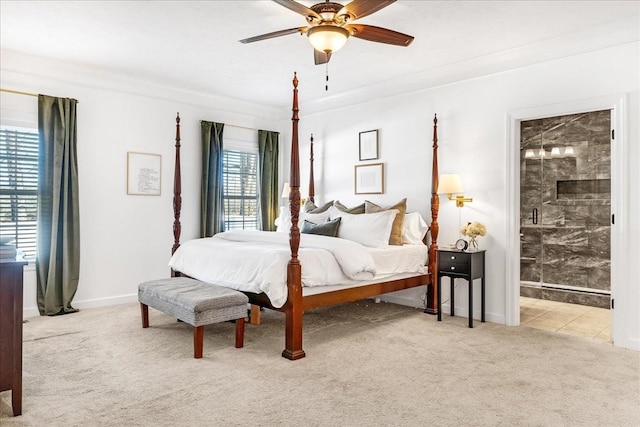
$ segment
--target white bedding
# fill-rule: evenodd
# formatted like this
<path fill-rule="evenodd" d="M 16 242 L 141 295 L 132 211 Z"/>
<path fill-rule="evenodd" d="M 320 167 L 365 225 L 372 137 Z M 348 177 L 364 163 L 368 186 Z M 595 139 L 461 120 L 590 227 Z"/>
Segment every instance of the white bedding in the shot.
<path fill-rule="evenodd" d="M 169 267 L 199 280 L 243 291 L 258 293 L 264 292 L 275 307 L 281 307 L 287 300 L 286 271 L 290 256 L 288 233 L 281 233 L 243 230 L 220 233 L 210 238 L 195 239 L 182 244 L 170 260 Z M 372 280 L 378 275 L 397 273 L 426 271 L 427 246 L 414 245 L 396 246 L 383 249 L 368 248 L 350 240 L 316 235 L 301 234 L 299 257 L 302 268 L 302 286 L 343 285 Z"/>

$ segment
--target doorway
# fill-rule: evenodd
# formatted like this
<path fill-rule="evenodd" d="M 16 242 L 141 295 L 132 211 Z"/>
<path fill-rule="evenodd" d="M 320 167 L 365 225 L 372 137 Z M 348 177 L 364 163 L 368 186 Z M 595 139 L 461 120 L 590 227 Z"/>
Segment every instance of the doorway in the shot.
<path fill-rule="evenodd" d="M 611 285 L 611 110 L 595 111 L 520 121 L 520 296 L 525 297 L 608 309 L 610 305 Z"/>
<path fill-rule="evenodd" d="M 520 122 L 535 119 L 609 109 L 611 113 L 612 140 L 611 149 L 611 265 L 611 296 L 610 323 L 611 341 L 613 345 L 628 348 L 637 348 L 637 343 L 627 335 L 625 325 L 636 306 L 632 304 L 614 304 L 615 300 L 622 298 L 626 301 L 630 295 L 634 295 L 630 288 L 631 284 L 627 276 L 625 255 L 629 241 L 629 225 L 625 196 L 630 190 L 629 170 L 630 164 L 627 160 L 627 117 L 626 96 L 612 94 L 598 97 L 545 105 L 512 111 L 507 114 L 508 131 L 507 158 L 507 235 L 505 256 L 507 285 L 506 290 L 506 325 L 517 326 L 521 324 L 520 313 L 520 260 L 521 241 L 520 234 L 520 171 L 521 167 L 520 136 Z"/>

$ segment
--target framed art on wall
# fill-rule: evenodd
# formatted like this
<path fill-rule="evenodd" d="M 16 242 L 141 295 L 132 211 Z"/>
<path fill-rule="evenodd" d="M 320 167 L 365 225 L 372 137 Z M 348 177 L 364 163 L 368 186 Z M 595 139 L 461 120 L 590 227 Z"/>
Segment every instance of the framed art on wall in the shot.
<path fill-rule="evenodd" d="M 148 195 L 159 196 L 161 193 L 161 155 L 155 154 L 132 152 L 127 152 L 127 194 L 132 195 Z"/>
<path fill-rule="evenodd" d="M 379 158 L 378 151 L 378 130 L 370 130 L 370 131 L 359 132 L 359 161 L 368 160 L 374 160 Z"/>
<path fill-rule="evenodd" d="M 384 194 L 384 163 L 374 163 L 376 164 L 358 165 L 355 166 L 355 176 L 354 180 L 355 184 L 355 194 Z"/>

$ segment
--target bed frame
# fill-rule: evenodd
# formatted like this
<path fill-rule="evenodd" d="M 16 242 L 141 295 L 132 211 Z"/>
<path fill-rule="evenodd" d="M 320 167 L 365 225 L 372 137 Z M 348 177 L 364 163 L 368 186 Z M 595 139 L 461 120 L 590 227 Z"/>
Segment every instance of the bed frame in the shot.
<path fill-rule="evenodd" d="M 300 211 L 300 170 L 298 132 L 299 113 L 298 104 L 298 79 L 294 72 L 293 84 L 291 161 L 290 168 L 290 184 L 289 207 L 291 215 L 291 227 L 289 237 L 291 256 L 287 269 L 288 300 L 281 308 L 274 308 L 266 294 L 246 293 L 252 306 L 264 307 L 285 312 L 285 348 L 281 355 L 291 361 L 306 357 L 302 345 L 303 314 L 305 310 L 354 301 L 391 292 L 427 285 L 426 306 L 424 313 L 437 314 L 437 299 L 435 283 L 436 277 L 437 250 L 439 198 L 436 191 L 438 186 L 437 135 L 437 116 L 433 121 L 433 156 L 431 182 L 431 223 L 429 229 L 430 235 L 428 273 L 390 281 L 303 296 L 301 278 L 301 266 L 298 256 L 300 237 L 298 222 Z M 180 118 L 178 113 L 176 120 L 176 133 L 173 206 L 174 212 L 173 232 L 174 238 L 172 255 L 180 245 L 181 226 L 180 222 L 181 200 L 180 137 Z M 313 135 L 311 138 L 309 200 L 314 201 L 313 146 Z M 173 276 L 181 273 L 172 271 Z"/>

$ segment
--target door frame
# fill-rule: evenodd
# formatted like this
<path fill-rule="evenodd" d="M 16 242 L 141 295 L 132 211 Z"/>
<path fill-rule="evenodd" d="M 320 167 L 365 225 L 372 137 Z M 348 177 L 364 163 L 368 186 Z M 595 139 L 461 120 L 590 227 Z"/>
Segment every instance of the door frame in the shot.
<path fill-rule="evenodd" d="M 623 260 L 624 248 L 627 243 L 628 219 L 626 215 L 628 211 L 627 201 L 624 197 L 629 187 L 629 173 L 627 164 L 624 160 L 627 156 L 626 128 L 627 118 L 625 93 L 558 104 L 549 105 L 514 111 L 507 113 L 506 183 L 507 183 L 506 211 L 508 215 L 506 223 L 506 257 L 505 262 L 506 270 L 506 325 L 517 327 L 520 323 L 520 239 L 519 235 L 520 217 L 520 122 L 529 120 L 608 109 L 611 110 L 611 126 L 615 131 L 615 138 L 611 145 L 611 213 L 615 215 L 615 222 L 611 228 L 611 298 L 618 293 L 624 294 L 624 287 L 629 285 Z M 614 344 L 624 338 L 615 325 L 621 325 L 624 314 L 621 310 L 611 310 L 612 321 L 611 328 L 611 337 Z"/>

